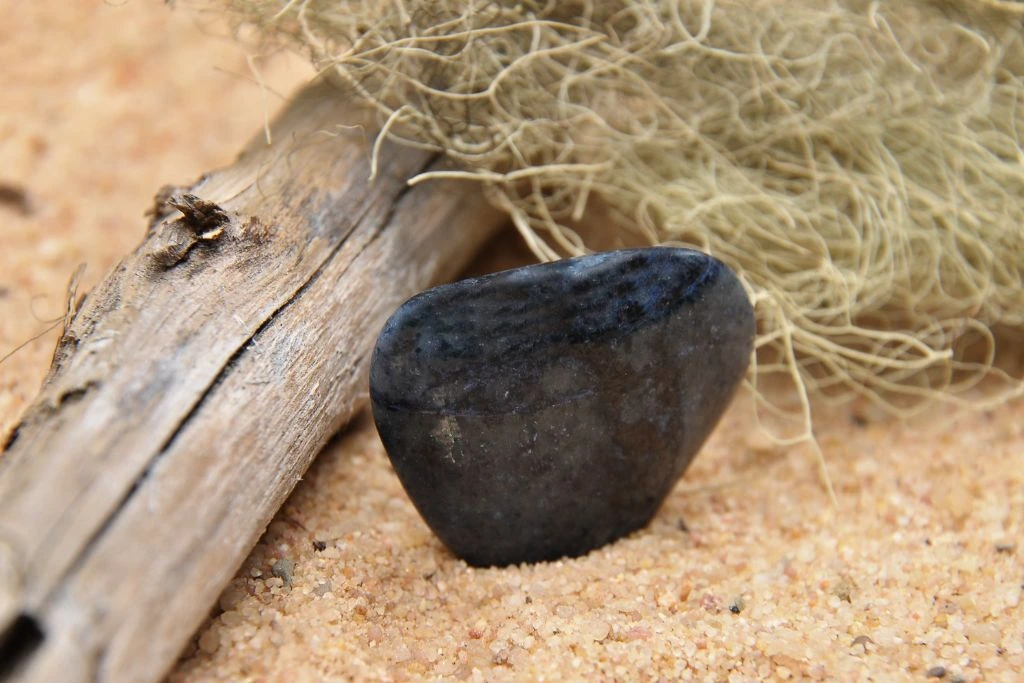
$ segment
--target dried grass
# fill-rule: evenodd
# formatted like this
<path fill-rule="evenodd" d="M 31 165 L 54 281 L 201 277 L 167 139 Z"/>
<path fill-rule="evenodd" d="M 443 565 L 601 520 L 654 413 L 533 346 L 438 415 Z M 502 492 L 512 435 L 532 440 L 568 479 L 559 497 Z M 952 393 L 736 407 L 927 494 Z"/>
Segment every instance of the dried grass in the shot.
<path fill-rule="evenodd" d="M 843 401 L 860 395 L 899 413 L 914 410 L 934 399 L 977 402 L 978 393 L 967 391 L 988 377 L 987 403 L 1024 393 L 1024 383 L 995 367 L 995 330 L 1024 331 L 1024 36 L 1021 4 L 989 0 L 874 2 L 851 0 L 582 0 L 550 2 L 292 0 L 282 1 L 198 0 L 239 25 L 257 25 L 267 40 L 306 49 L 317 66 L 376 108 L 389 135 L 414 145 L 445 151 L 458 170 L 428 174 L 476 178 L 508 213 L 539 259 L 586 252 L 587 244 L 571 227 L 596 196 L 621 227 L 646 242 L 691 245 L 716 255 L 739 273 L 758 312 L 760 352 L 750 382 L 779 374 L 790 379 L 800 398 L 798 440 L 811 437 L 810 395 Z"/>

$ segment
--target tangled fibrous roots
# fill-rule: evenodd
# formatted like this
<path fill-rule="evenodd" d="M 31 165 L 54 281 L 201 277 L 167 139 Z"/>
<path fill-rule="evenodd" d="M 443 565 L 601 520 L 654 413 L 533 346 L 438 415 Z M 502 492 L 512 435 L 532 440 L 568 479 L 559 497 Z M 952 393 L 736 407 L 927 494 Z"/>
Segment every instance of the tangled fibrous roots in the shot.
<path fill-rule="evenodd" d="M 592 0 L 497 2 L 473 0 L 324 0 L 258 1 L 206 0 L 241 24 L 258 24 L 264 36 L 302 46 L 318 66 L 378 110 L 387 133 L 412 144 L 444 151 L 459 169 L 445 174 L 482 180 L 541 259 L 586 252 L 588 246 L 572 227 L 591 198 L 599 197 L 618 224 L 648 242 L 691 245 L 717 256 L 739 273 L 757 310 L 759 359 L 750 381 L 780 372 L 793 380 L 801 399 L 804 434 L 810 434 L 809 394 L 842 400 L 861 395 L 900 412 L 932 398 L 966 401 L 965 391 L 985 377 L 1000 380 L 983 396 L 994 402 L 1024 391 L 1021 381 L 993 367 L 996 329 L 1024 331 L 1024 43 L 1021 4 L 991 0 L 872 2 L 852 0 Z"/>

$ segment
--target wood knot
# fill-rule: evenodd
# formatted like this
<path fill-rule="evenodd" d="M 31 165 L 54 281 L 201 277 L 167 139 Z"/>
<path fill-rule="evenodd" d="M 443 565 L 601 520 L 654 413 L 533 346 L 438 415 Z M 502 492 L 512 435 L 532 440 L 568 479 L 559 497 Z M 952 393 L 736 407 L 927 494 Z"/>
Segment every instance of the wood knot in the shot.
<path fill-rule="evenodd" d="M 224 236 L 226 228 L 232 219 L 228 213 L 216 203 L 204 200 L 193 194 L 187 193 L 175 193 L 163 200 L 168 206 L 181 212 L 182 217 L 170 223 L 166 223 L 156 237 L 156 246 L 151 253 L 157 264 L 166 269 L 170 268 L 183 261 L 197 244 L 215 242 Z"/>
<path fill-rule="evenodd" d="M 229 216 L 218 204 L 204 200 L 195 195 L 187 193 L 172 195 L 167 201 L 167 204 L 181 212 L 183 216 L 182 222 L 184 226 L 190 228 L 199 240 L 211 240 L 216 239 L 223 233 L 224 227 L 230 220 Z"/>

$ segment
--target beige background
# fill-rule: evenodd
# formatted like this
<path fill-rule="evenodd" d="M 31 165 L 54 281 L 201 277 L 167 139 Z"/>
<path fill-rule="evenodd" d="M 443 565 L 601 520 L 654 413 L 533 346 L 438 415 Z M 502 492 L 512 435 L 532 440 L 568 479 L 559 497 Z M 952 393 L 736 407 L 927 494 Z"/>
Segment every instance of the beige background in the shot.
<path fill-rule="evenodd" d="M 370 422 L 364 418 L 320 457 L 238 574 L 172 676 L 176 681 L 370 679 L 560 680 L 709 679 L 921 680 L 934 667 L 944 667 L 946 680 L 1015 680 L 1024 668 L 1024 403 L 961 416 L 942 406 L 910 424 L 894 423 L 865 405 L 817 411 L 817 423 L 840 504 L 831 510 L 807 448 L 775 448 L 755 425 L 747 397 L 742 397 L 649 528 L 581 559 L 520 568 L 473 570 L 449 555 L 419 519 L 387 464 Z M 83 0 L 9 0 L 0 9 L 0 356 L 41 331 L 64 310 L 66 282 L 78 263 L 88 264 L 82 286 L 87 289 L 140 238 L 151 197 L 164 184 L 189 182 L 204 171 L 228 162 L 287 93 L 310 72 L 298 59 L 282 56 L 257 64 L 269 91 L 256 86 L 244 50 L 206 23 L 154 0 L 115 5 Z M 53 329 L 0 365 L 0 430 L 6 431 L 39 386 L 57 333 Z"/>

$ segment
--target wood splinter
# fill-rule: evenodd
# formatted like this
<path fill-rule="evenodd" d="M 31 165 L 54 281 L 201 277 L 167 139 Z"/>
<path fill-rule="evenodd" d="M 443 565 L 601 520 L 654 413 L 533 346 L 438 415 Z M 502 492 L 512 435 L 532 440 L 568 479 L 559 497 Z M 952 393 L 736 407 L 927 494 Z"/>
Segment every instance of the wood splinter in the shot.
<path fill-rule="evenodd" d="M 23 681 L 152 681 L 163 677 L 320 448 L 366 402 L 365 378 L 374 337 L 391 310 L 414 292 L 457 273 L 503 221 L 471 183 L 409 187 L 406 181 L 440 162 L 436 154 L 388 144 L 381 146 L 378 177 L 370 181 L 370 141 L 359 129 L 337 126 L 359 122 L 344 93 L 323 82 L 308 86 L 274 122 L 272 147 L 259 135 L 233 165 L 204 177 L 192 188 L 164 197 L 145 239 L 85 299 L 59 340 L 52 367 L 38 396 L 8 438 L 0 462 L 0 679 Z"/>

